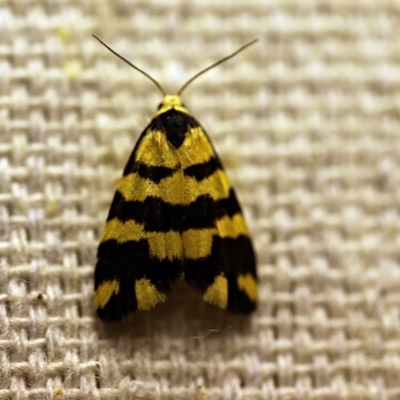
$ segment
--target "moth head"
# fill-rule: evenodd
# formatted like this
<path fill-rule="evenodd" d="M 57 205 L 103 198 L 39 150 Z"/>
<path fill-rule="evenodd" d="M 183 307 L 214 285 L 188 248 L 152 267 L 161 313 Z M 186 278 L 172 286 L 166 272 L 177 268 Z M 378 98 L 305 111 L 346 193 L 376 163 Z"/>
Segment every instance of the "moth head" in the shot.
<path fill-rule="evenodd" d="M 185 113 L 189 113 L 182 101 L 180 96 L 178 95 L 167 95 L 169 94 L 165 95 L 161 104 L 160 104 L 158 108 L 157 115 L 165 112 L 171 109 L 174 109 Z"/>

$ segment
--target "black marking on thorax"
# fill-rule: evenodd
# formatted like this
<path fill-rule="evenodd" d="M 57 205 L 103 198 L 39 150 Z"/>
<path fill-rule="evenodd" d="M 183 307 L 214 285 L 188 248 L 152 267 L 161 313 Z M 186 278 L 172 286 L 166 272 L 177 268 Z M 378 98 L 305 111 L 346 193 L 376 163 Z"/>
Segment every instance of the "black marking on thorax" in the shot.
<path fill-rule="evenodd" d="M 195 128 L 200 126 L 198 122 L 191 116 L 183 112 L 173 109 L 171 109 L 155 117 L 148 128 L 150 130 L 157 130 L 165 132 L 167 138 L 170 143 L 177 149 L 181 146 L 184 140 L 190 129 Z"/>

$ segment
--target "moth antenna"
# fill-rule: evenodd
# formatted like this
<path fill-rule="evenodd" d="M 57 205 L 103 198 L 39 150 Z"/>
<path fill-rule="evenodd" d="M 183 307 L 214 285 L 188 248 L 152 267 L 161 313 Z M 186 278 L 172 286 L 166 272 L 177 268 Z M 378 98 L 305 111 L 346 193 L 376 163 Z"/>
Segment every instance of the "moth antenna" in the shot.
<path fill-rule="evenodd" d="M 164 96 L 168 95 L 167 94 L 166 90 L 151 76 L 143 70 L 133 64 L 128 60 L 121 55 L 119 54 L 110 47 L 98 37 L 96 35 L 92 34 L 92 36 L 96 39 L 111 52 L 126 63 L 139 72 L 145 76 L 154 83 Z"/>
<path fill-rule="evenodd" d="M 260 39 L 253 39 L 253 40 L 249 42 L 242 46 L 234 52 L 231 54 L 223 58 L 197 73 L 191 78 L 178 90 L 177 94 L 178 96 L 195 80 L 202 75 L 208 71 L 230 59 L 237 55 L 237 54 L 241 52 L 248 47 L 252 45 Z"/>

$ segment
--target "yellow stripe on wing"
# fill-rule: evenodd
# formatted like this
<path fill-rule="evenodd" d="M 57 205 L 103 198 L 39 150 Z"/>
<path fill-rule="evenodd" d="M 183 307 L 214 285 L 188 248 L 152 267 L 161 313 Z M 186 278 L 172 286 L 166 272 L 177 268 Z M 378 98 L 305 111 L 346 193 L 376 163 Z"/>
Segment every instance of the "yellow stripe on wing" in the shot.
<path fill-rule="evenodd" d="M 225 172 L 221 170 L 216 170 L 213 174 L 199 182 L 195 178 L 188 176 L 184 176 L 180 169 L 172 175 L 162 179 L 158 184 L 148 179 L 142 177 L 136 173 L 129 174 L 121 178 L 118 184 L 117 189 L 122 195 L 126 201 L 143 201 L 150 197 L 157 197 L 172 205 L 188 205 L 202 195 L 209 195 L 212 199 L 217 200 L 228 198 L 231 187 L 229 180 Z"/>

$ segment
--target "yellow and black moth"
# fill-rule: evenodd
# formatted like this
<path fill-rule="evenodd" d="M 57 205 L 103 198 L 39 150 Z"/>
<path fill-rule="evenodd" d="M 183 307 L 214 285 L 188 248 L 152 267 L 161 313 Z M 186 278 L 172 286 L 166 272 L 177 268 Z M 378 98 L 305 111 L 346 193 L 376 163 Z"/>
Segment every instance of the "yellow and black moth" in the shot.
<path fill-rule="evenodd" d="M 116 321 L 137 310 L 148 310 L 165 301 L 171 289 L 171 283 L 181 277 L 192 287 L 201 293 L 204 301 L 234 312 L 249 313 L 255 309 L 258 296 L 258 291 L 255 256 L 248 229 L 234 191 L 219 159 L 205 131 L 196 119 L 191 116 L 181 100 L 181 92 L 198 76 L 233 56 L 256 41 L 248 43 L 235 52 L 197 74 L 183 85 L 176 95 L 169 95 L 153 78 L 121 56 L 95 36 L 108 49 L 151 80 L 160 90 L 164 96 L 156 115 L 142 133 L 130 157 L 119 182 L 109 212 L 98 250 L 95 272 L 95 305 L 98 316 L 105 321 Z"/>

